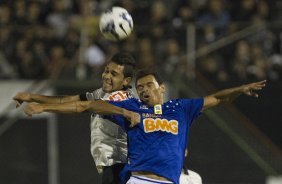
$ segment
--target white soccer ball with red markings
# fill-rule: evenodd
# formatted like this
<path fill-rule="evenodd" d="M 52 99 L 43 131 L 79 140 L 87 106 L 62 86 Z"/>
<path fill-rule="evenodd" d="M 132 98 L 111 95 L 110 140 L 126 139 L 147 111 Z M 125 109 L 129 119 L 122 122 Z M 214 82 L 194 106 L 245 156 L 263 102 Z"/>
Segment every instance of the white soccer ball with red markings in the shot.
<path fill-rule="evenodd" d="M 114 41 L 117 41 L 122 40 L 128 37 L 131 33 L 133 29 L 133 20 L 131 16 L 126 9 L 125 9 L 121 7 L 112 7 L 112 8 L 103 13 L 101 16 L 99 24 L 100 30 L 106 39 Z"/>

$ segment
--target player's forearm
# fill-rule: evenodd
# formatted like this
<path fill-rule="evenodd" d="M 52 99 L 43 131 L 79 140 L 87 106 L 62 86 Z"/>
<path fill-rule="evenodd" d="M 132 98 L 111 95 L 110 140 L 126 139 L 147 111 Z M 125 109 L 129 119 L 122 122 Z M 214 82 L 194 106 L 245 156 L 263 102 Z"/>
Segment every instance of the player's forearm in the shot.
<path fill-rule="evenodd" d="M 247 84 L 232 88 L 223 90 L 205 97 L 204 96 L 204 101 L 203 110 L 207 109 L 208 108 L 213 107 L 223 102 L 231 102 L 236 98 L 242 94 L 246 94 L 245 95 L 254 97 L 258 98 L 259 95 L 255 92 L 261 90 L 264 88 L 266 84 L 266 80 L 264 80 L 262 81 L 256 82 Z"/>
<path fill-rule="evenodd" d="M 237 87 L 233 88 L 222 90 L 216 93 L 209 95 L 205 97 L 204 96 L 204 101 L 203 110 L 205 110 L 209 108 L 213 107 L 225 102 L 227 103 L 231 102 L 241 94 L 242 94 L 240 87 Z"/>
<path fill-rule="evenodd" d="M 124 115 L 125 111 L 127 111 L 126 109 L 115 106 L 109 103 L 102 100 L 94 100 L 96 101 L 91 101 L 90 107 L 89 110 L 91 110 L 95 112 L 97 114 L 109 115 L 113 114 L 118 115 Z"/>
<path fill-rule="evenodd" d="M 87 110 L 91 103 L 90 101 L 76 101 L 76 102 L 58 103 L 59 104 L 53 103 L 40 104 L 40 108 L 41 107 L 43 112 L 47 112 L 62 113 L 79 113 Z"/>
<path fill-rule="evenodd" d="M 79 100 L 79 96 L 78 95 L 74 96 L 47 96 L 35 94 L 30 94 L 30 98 L 31 100 L 29 101 L 40 103 L 48 103 L 57 104 L 69 102 L 77 101 Z"/>
<path fill-rule="evenodd" d="M 232 101 L 243 93 L 242 88 L 242 86 L 238 86 L 240 87 L 229 88 L 229 89 L 222 90 L 216 93 L 209 95 L 215 98 L 220 102 L 218 103 L 223 102 L 232 102 Z"/>
<path fill-rule="evenodd" d="M 66 103 L 58 104 L 41 104 L 31 103 L 27 105 L 24 109 L 24 112 L 29 116 L 31 116 L 35 114 L 39 114 L 43 112 L 67 113 L 79 113 L 88 110 L 94 111 L 96 114 L 111 115 L 120 115 L 124 116 L 127 120 L 131 122 L 130 127 L 132 127 L 139 123 L 140 123 L 140 116 L 139 114 L 110 104 L 110 103 L 99 100 L 95 101 L 79 101 Z"/>
<path fill-rule="evenodd" d="M 125 110 L 125 109 L 115 106 L 101 100 L 96 100 L 94 101 L 78 101 L 65 103 L 59 104 L 41 104 L 41 108 L 42 107 L 44 112 L 48 112 L 65 113 L 78 113 L 86 111 L 92 111 L 98 114 L 108 115 L 113 114 L 123 115 Z"/>

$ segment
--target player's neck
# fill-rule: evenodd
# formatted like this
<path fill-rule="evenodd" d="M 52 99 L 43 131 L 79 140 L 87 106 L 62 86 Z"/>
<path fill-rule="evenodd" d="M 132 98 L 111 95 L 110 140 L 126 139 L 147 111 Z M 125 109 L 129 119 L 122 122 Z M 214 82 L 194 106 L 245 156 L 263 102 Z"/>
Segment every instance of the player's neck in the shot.
<path fill-rule="evenodd" d="M 162 105 L 163 103 L 163 99 L 157 99 L 152 102 L 147 104 L 147 105 L 152 107 L 156 105 Z"/>

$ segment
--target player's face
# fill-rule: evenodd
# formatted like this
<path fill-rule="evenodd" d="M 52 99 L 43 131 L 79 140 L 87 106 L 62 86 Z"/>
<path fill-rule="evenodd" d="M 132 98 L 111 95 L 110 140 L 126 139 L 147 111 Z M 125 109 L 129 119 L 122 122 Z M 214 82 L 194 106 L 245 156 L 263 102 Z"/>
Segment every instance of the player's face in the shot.
<path fill-rule="evenodd" d="M 130 82 L 131 78 L 129 77 L 124 78 L 124 66 L 116 64 L 117 63 L 111 62 L 105 67 L 103 74 L 102 75 L 102 87 L 103 91 L 108 93 L 111 92 L 115 91 L 120 90 L 125 86 L 127 86 Z"/>
<path fill-rule="evenodd" d="M 158 83 L 153 75 L 147 75 L 137 80 L 136 87 L 137 92 L 140 99 L 146 104 L 150 106 L 151 106 L 164 103 L 163 102 L 163 95 L 165 91 L 165 87 L 164 84 L 159 85 L 159 83 Z"/>

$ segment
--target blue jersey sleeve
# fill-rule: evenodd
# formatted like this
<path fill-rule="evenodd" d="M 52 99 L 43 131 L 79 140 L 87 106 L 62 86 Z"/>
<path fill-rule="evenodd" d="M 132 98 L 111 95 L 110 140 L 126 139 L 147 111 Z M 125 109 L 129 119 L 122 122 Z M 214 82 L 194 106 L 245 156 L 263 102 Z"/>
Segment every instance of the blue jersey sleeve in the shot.
<path fill-rule="evenodd" d="M 126 118 L 123 117 L 125 116 L 119 115 L 105 115 L 104 118 L 108 119 L 122 127 L 125 131 L 128 129 L 129 125 L 129 123 Z M 126 108 L 128 106 L 129 100 L 125 100 L 123 101 L 117 101 L 119 102 L 111 101 L 106 101 L 111 104 L 122 108 Z"/>
<path fill-rule="evenodd" d="M 201 113 L 201 111 L 203 107 L 204 99 L 202 98 L 197 98 L 195 99 L 183 99 L 182 102 L 183 107 L 186 115 L 192 120 L 191 122 L 192 124 L 192 121 L 198 117 Z"/>

